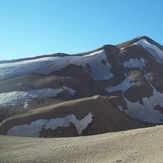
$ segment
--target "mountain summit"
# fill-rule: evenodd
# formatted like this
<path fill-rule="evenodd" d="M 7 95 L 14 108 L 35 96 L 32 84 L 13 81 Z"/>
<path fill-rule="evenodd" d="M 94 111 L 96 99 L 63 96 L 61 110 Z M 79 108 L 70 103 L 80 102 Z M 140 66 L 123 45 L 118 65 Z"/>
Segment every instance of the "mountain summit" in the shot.
<path fill-rule="evenodd" d="M 8 61 L 0 62 L 0 134 L 36 137 L 61 137 L 98 134 L 108 132 L 125 130 L 159 124 L 163 124 L 163 46 L 154 41 L 148 37 L 144 36 L 116 45 L 106 45 L 90 52 L 73 55 L 64 54 L 60 53 L 51 55 Z"/>

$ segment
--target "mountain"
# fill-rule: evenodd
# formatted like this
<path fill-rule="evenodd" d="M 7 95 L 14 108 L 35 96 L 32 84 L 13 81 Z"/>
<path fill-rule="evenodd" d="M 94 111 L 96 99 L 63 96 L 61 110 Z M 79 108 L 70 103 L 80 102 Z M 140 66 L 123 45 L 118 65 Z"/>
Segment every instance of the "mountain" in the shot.
<path fill-rule="evenodd" d="M 116 45 L 107 45 L 89 52 L 72 55 L 64 54 L 60 53 L 51 55 L 47 55 L 30 58 L 0 62 L 0 134 L 36 137 L 62 137 L 99 134 L 109 132 L 126 130 L 150 126 L 163 123 L 163 46 L 154 41 L 148 37 L 144 36 Z"/>

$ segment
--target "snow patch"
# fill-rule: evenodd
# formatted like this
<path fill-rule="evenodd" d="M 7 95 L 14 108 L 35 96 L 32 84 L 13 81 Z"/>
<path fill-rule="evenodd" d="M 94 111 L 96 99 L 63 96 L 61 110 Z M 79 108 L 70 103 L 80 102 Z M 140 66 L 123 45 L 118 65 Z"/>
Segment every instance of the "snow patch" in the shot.
<path fill-rule="evenodd" d="M 126 61 L 123 63 L 124 67 L 129 68 L 139 68 L 143 70 L 143 67 L 146 67 L 146 63 L 147 61 L 146 60 L 142 58 L 139 60 L 136 58 L 134 59 L 133 58 L 129 59 L 128 61 Z"/>
<path fill-rule="evenodd" d="M 109 93 L 121 90 L 124 94 L 124 90 L 125 91 L 130 88 L 136 83 L 132 82 L 131 82 L 129 77 L 125 77 L 127 78 L 118 85 L 114 86 L 110 86 L 104 89 Z"/>
<path fill-rule="evenodd" d="M 150 43 L 145 39 L 142 39 L 134 43 L 135 45 L 139 44 L 143 47 L 154 57 L 156 57 L 154 58 L 158 61 L 156 62 L 163 63 L 163 51 L 156 46 Z"/>
<path fill-rule="evenodd" d="M 82 131 L 88 126 L 88 124 L 92 122 L 92 119 L 93 115 L 94 114 L 90 113 L 83 118 L 84 119 L 79 120 L 76 118 L 74 114 L 67 115 L 66 117 L 59 118 L 47 120 L 48 119 L 41 119 L 34 121 L 32 121 L 29 125 L 27 124 L 15 126 L 10 129 L 7 134 L 8 135 L 13 136 L 17 136 L 34 137 L 39 137 L 39 132 L 43 129 L 51 129 L 53 130 L 57 128 L 58 127 L 66 127 L 70 126 L 70 123 L 72 123 L 74 124 L 79 135 L 81 135 Z"/>
<path fill-rule="evenodd" d="M 153 95 L 148 98 L 149 97 L 146 97 L 142 98 L 142 103 L 141 105 L 139 101 L 135 102 L 133 102 L 129 101 L 124 95 L 124 92 L 128 89 L 132 87 L 135 83 L 131 82 L 129 77 L 128 77 L 118 85 L 117 86 L 107 87 L 105 90 L 109 93 L 121 90 L 123 95 L 123 97 L 126 103 L 126 107 L 129 108 L 125 110 L 121 107 L 123 106 L 118 106 L 118 108 L 121 112 L 123 110 L 125 113 L 134 118 L 141 120 L 145 122 L 152 123 L 162 123 L 163 118 L 163 114 L 158 110 L 157 110 L 154 108 L 158 105 L 162 107 L 163 107 L 163 94 L 157 91 L 152 85 L 149 80 L 149 78 L 146 74 L 145 77 L 153 88 Z M 125 64 L 128 66 L 131 64 Z M 141 62 L 144 63 L 144 61 Z M 142 66 L 144 65 L 143 63 Z"/>
<path fill-rule="evenodd" d="M 155 108 L 157 105 L 161 105 L 159 106 L 163 107 L 163 94 L 157 91 L 152 85 L 149 80 L 149 78 L 146 74 L 145 77 L 148 81 L 152 87 L 153 89 L 153 95 L 148 98 L 149 97 L 146 97 L 142 98 L 142 104 L 141 105 L 139 101 L 136 102 L 132 102 L 127 99 L 124 95 L 124 91 L 131 87 L 125 88 L 122 85 L 122 90 L 119 85 L 119 90 L 121 90 L 123 91 L 123 96 L 125 101 L 127 105 L 125 106 L 129 109 L 123 110 L 126 114 L 127 114 L 134 118 L 141 120 L 145 122 L 152 123 L 162 123 L 163 118 L 163 114 L 158 110 L 155 110 Z M 118 106 L 118 109 L 122 111 L 122 106 Z M 118 87 L 117 88 L 114 90 L 118 90 Z"/>
<path fill-rule="evenodd" d="M 95 80 L 107 80 L 115 76 L 110 72 L 111 67 L 112 68 L 110 63 L 107 60 L 107 57 L 104 50 L 100 50 L 102 51 L 94 52 L 96 53 L 92 56 L 93 55 L 88 55 L 82 56 L 82 59 L 80 63 L 86 70 L 85 63 L 86 63 L 90 65 L 91 67 L 91 73 L 89 70 L 88 74 Z M 107 61 L 106 64 L 104 65 L 101 61 L 101 60 L 105 60 Z"/>
<path fill-rule="evenodd" d="M 77 91 L 71 88 L 66 87 L 68 86 L 62 86 L 63 89 L 67 91 L 70 95 L 74 95 L 76 92 Z"/>
<path fill-rule="evenodd" d="M 101 60 L 103 59 L 107 60 L 107 58 L 104 50 L 99 50 L 101 51 L 94 52 L 90 54 L 81 56 L 76 56 L 70 55 L 72 56 L 56 57 L 47 57 L 35 59 L 27 60 L 11 63 L 4 63 L 0 64 L 0 78 L 12 77 L 14 76 L 23 75 L 27 73 L 40 73 L 46 75 L 47 75 L 53 71 L 58 71 L 66 67 L 71 64 L 83 66 L 88 74 L 95 80 L 109 79 L 110 78 L 114 76 L 111 72 L 110 74 L 111 65 L 108 61 L 105 66 L 103 63 L 102 65 Z M 92 72 L 87 72 L 85 65 L 85 64 L 89 64 L 92 68 Z"/>
<path fill-rule="evenodd" d="M 129 110 L 124 110 L 127 114 L 134 118 L 147 122 L 152 123 L 159 123 L 163 122 L 159 120 L 163 120 L 163 114 L 158 110 L 153 109 L 158 105 L 161 105 L 159 106 L 163 107 L 163 94 L 159 92 L 158 93 L 154 87 L 153 88 L 153 95 L 149 97 L 150 98 L 144 97 L 142 100 L 143 104 L 141 104 L 138 102 L 132 102 L 125 98 L 123 99 L 125 100 L 127 104 L 127 108 L 129 108 Z"/>
<path fill-rule="evenodd" d="M 54 89 L 48 88 L 37 90 L 31 90 L 26 92 L 20 91 L 9 92 L 5 93 L 1 93 L 0 96 L 0 106 L 4 107 L 7 106 L 11 105 L 14 106 L 24 105 L 24 107 L 27 107 L 28 101 L 29 103 L 32 99 L 37 97 L 38 98 L 51 97 L 55 97 L 57 94 L 66 90 L 70 95 L 74 95 L 76 92 L 76 90 L 71 89 L 73 88 L 69 88 L 66 86 L 62 86 L 63 88 Z"/>

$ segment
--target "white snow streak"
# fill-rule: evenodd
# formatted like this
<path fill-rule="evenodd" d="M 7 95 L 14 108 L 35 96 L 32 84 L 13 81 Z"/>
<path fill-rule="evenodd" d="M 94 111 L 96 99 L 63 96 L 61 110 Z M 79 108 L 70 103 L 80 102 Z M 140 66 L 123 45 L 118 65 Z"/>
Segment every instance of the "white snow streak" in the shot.
<path fill-rule="evenodd" d="M 110 86 L 105 89 L 108 93 L 109 93 L 121 90 L 123 93 L 125 93 L 123 92 L 130 88 L 136 83 L 132 82 L 131 82 L 129 77 L 125 77 L 127 78 L 119 84 L 115 86 Z"/>
<path fill-rule="evenodd" d="M 124 111 L 125 112 L 132 117 L 143 121 L 145 122 L 152 123 L 162 123 L 163 121 L 163 115 L 160 111 L 155 109 L 156 106 L 159 105 L 162 107 L 163 107 L 163 94 L 157 91 L 152 85 L 149 80 L 149 78 L 146 74 L 145 77 L 148 81 L 151 86 L 152 86 L 153 90 L 153 95 L 148 98 L 149 97 L 146 97 L 142 98 L 142 103 L 144 104 L 140 104 L 140 102 L 133 102 L 129 101 L 124 95 L 124 99 L 127 105 L 126 105 L 128 109 L 122 111 Z M 122 110 L 122 107 L 120 106 L 119 105 L 119 110 Z"/>
<path fill-rule="evenodd" d="M 77 91 L 71 88 L 66 87 L 68 86 L 62 86 L 63 89 L 67 91 L 70 95 L 74 95 L 76 92 Z"/>
<path fill-rule="evenodd" d="M 130 79 L 126 74 L 126 79 L 119 84 L 115 86 L 110 86 L 104 89 L 108 92 L 109 93 L 121 90 L 123 92 L 132 87 L 135 83 L 130 81 Z M 147 67 L 146 66 L 145 62 L 147 62 L 146 60 L 142 58 L 139 60 L 136 58 L 134 59 L 133 58 L 129 59 L 128 61 L 126 61 L 123 63 L 124 67 L 129 68 L 139 68 L 143 70 L 143 67 Z"/>
<path fill-rule="evenodd" d="M 128 61 L 126 61 L 123 63 L 124 67 L 129 68 L 139 68 L 143 70 L 143 67 L 147 67 L 146 66 L 145 62 L 148 62 L 146 60 L 142 58 L 139 60 L 136 58 L 134 59 L 133 58 L 129 59 Z"/>
<path fill-rule="evenodd" d="M 129 108 L 129 110 L 122 110 L 124 111 L 129 115 L 134 118 L 145 121 L 145 122 L 154 123 L 161 123 L 163 119 L 163 114 L 158 110 L 153 109 L 158 105 L 161 105 L 159 106 L 163 107 L 163 94 L 159 92 L 158 93 L 154 87 L 153 88 L 153 95 L 148 98 L 146 97 L 142 98 L 143 104 L 138 103 L 140 102 L 132 102 L 125 98 L 123 99 L 125 100 L 127 104 L 127 108 Z"/>
<path fill-rule="evenodd" d="M 118 109 L 122 111 L 122 110 L 127 114 L 134 118 L 141 120 L 145 122 L 152 123 L 162 123 L 163 121 L 163 115 L 160 111 L 155 109 L 156 106 L 159 105 L 162 107 L 163 107 L 163 94 L 157 91 L 151 84 L 147 75 L 145 75 L 145 77 L 153 88 L 153 95 L 148 98 L 149 97 L 146 97 L 142 98 L 142 103 L 141 105 L 139 101 L 135 102 L 132 102 L 127 99 L 124 95 L 124 93 L 127 89 L 131 88 L 134 84 L 135 83 L 131 82 L 130 81 L 129 77 L 128 77 L 118 85 L 117 86 L 107 87 L 105 90 L 109 93 L 121 90 L 123 95 L 124 101 L 125 99 L 127 109 L 126 110 L 122 109 L 122 106 L 118 106 Z"/>
<path fill-rule="evenodd" d="M 139 44 L 143 47 L 154 57 L 156 57 L 154 58 L 158 61 L 156 62 L 163 63 L 163 51 L 156 46 L 150 43 L 145 39 L 142 39 L 138 41 L 133 44 L 137 44 L 135 45 Z"/>
<path fill-rule="evenodd" d="M 85 63 L 89 64 L 91 67 L 91 72 L 88 72 L 89 75 L 95 80 L 106 80 L 111 78 L 115 76 L 110 72 L 111 66 L 111 65 L 107 60 L 107 58 L 104 50 L 103 50 L 96 52 L 97 54 L 95 55 L 91 54 L 93 55 L 88 55 L 82 56 L 82 61 L 81 59 L 80 64 L 84 67 L 85 67 Z M 105 66 L 101 61 L 102 60 L 103 60 L 107 61 Z"/>
<path fill-rule="evenodd" d="M 88 55 L 79 56 L 75 56 L 71 55 L 72 56 L 56 57 L 47 57 L 36 59 L 26 60 L 18 62 L 10 63 L 4 63 L 0 64 L 0 78 L 12 77 L 13 76 L 23 75 L 27 73 L 40 73 L 46 75 L 52 72 L 53 71 L 58 71 L 67 66 L 71 64 L 77 65 L 81 65 L 82 66 L 86 69 L 85 65 L 86 63 L 90 65 L 91 67 L 91 72 L 89 72 L 86 70 L 91 77 L 95 80 L 109 79 L 110 78 L 114 76 L 112 75 L 114 74 L 110 73 L 111 65 L 108 61 L 105 66 L 101 61 L 103 59 L 107 61 L 107 58 L 104 50 L 100 50 L 100 51 L 95 52 Z"/>
<path fill-rule="evenodd" d="M 14 106 L 25 105 L 25 107 L 27 107 L 27 103 L 31 101 L 32 99 L 37 97 L 38 98 L 50 97 L 54 97 L 59 93 L 65 91 L 65 90 L 68 91 L 69 94 L 74 95 L 76 92 L 76 90 L 71 89 L 73 88 L 69 88 L 66 86 L 62 86 L 63 88 L 54 89 L 48 88 L 37 90 L 31 90 L 26 92 L 20 91 L 9 92 L 5 93 L 1 93 L 0 96 L 0 106 L 4 107 L 7 106 L 11 105 Z"/>
<path fill-rule="evenodd" d="M 74 114 L 68 115 L 65 117 L 53 119 L 48 120 L 46 119 L 41 119 L 34 121 L 33 121 L 28 125 L 29 124 L 15 126 L 10 129 L 7 134 L 7 135 L 16 136 L 35 137 L 39 137 L 39 132 L 43 129 L 51 129 L 53 130 L 57 128 L 58 127 L 66 127 L 70 126 L 70 123 L 74 123 L 74 124 L 79 135 L 81 135 L 82 131 L 88 126 L 88 124 L 92 122 L 92 117 L 94 116 L 90 113 L 82 119 L 80 120 L 77 119 Z"/>

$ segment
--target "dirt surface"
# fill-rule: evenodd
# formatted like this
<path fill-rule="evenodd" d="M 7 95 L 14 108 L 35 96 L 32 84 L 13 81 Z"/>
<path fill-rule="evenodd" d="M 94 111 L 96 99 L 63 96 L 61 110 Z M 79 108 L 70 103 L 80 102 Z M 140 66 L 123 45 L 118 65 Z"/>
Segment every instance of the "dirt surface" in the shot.
<path fill-rule="evenodd" d="M 75 162 L 88 163 L 92 162 L 99 163 L 103 162 L 110 163 L 118 163 L 116 162 L 125 163 L 129 163 L 133 162 L 140 163 L 162 163 L 163 157 L 163 126 L 158 126 L 154 127 L 149 128 L 132 130 L 120 132 L 116 132 L 98 135 L 81 137 L 65 138 L 32 138 L 18 137 L 0 136 L 0 157 L 1 163 L 16 162 L 14 163 L 23 162 L 30 162 L 56 162 Z"/>

